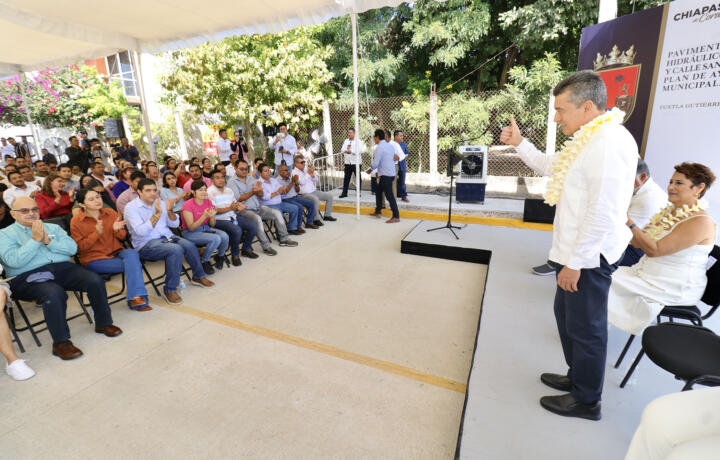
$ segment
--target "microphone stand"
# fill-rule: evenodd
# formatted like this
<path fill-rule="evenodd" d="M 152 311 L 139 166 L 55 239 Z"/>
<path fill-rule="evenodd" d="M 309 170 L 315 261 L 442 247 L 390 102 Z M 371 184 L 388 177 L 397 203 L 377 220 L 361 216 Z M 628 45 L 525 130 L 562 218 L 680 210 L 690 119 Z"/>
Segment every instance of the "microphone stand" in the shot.
<path fill-rule="evenodd" d="M 455 236 L 456 240 L 460 239 L 453 229 L 460 229 L 465 228 L 468 224 L 464 224 L 460 226 L 452 224 L 451 220 L 452 204 L 453 192 L 454 170 L 453 170 L 455 161 L 454 160 L 457 156 L 463 163 L 468 161 L 463 157 L 454 153 L 450 153 L 448 160 L 448 174 L 450 177 L 450 182 L 448 214 L 448 219 L 446 225 L 439 227 L 426 230 L 429 232 L 447 228 Z"/>

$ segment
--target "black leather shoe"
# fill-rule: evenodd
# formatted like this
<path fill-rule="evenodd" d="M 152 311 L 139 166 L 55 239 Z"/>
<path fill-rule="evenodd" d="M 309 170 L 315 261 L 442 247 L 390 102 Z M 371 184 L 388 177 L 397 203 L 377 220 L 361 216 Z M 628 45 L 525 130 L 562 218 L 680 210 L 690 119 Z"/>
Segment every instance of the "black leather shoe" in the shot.
<path fill-rule="evenodd" d="M 325 221 L 329 221 L 333 222 L 337 220 L 336 218 L 330 216 L 326 216 L 322 219 Z"/>
<path fill-rule="evenodd" d="M 313 223 L 313 224 L 318 226 L 322 226 L 324 225 L 322 221 L 320 220 L 315 220 Z"/>
<path fill-rule="evenodd" d="M 233 266 L 238 266 L 242 265 L 242 263 L 240 257 L 241 256 L 232 256 L 231 260 Z"/>
<path fill-rule="evenodd" d="M 348 195 L 344 194 L 341 194 L 338 198 L 342 199 L 343 198 L 347 198 Z"/>
<path fill-rule="evenodd" d="M 209 261 L 202 263 L 203 269 L 207 275 L 211 275 L 215 273 L 215 270 L 212 265 Z"/>
<path fill-rule="evenodd" d="M 550 387 L 557 390 L 566 392 L 570 392 L 572 388 L 572 384 L 569 378 L 565 375 L 556 374 L 552 373 L 543 373 L 540 377 L 541 382 Z"/>
<path fill-rule="evenodd" d="M 540 399 L 540 403 L 542 407 L 549 411 L 562 416 L 582 418 L 596 421 L 601 419 L 601 405 L 599 401 L 592 404 L 583 404 L 579 402 L 570 394 L 563 394 L 565 395 L 545 396 Z"/>

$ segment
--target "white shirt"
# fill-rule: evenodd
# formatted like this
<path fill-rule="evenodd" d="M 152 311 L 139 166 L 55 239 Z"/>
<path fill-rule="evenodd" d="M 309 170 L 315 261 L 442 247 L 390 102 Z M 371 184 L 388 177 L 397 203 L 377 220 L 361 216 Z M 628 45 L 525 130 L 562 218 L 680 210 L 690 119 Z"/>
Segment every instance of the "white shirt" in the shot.
<path fill-rule="evenodd" d="M 567 171 L 565 183 L 556 207 L 554 222 L 553 241 L 549 256 L 550 260 L 574 270 L 599 267 L 601 254 L 611 265 L 620 259 L 632 236 L 631 232 L 625 224 L 633 190 L 638 157 L 638 148 L 632 135 L 621 124 L 604 124 L 592 138 Z M 554 155 L 546 155 L 539 151 L 528 140 L 524 139 L 516 149 L 523 162 L 540 174 L 549 175 Z"/>
<path fill-rule="evenodd" d="M 92 176 L 93 178 L 101 182 L 102 182 L 104 188 L 105 187 L 106 188 L 113 185 L 117 180 L 117 179 L 112 176 L 104 175 L 103 174 L 103 178 L 99 178 L 93 175 Z M 159 186 L 158 185 L 158 190 L 163 187 Z"/>
<path fill-rule="evenodd" d="M 312 176 L 305 171 L 294 168 L 292 171 L 292 176 L 299 175 L 298 184 L 300 188 L 299 194 L 301 195 L 313 193 L 316 189 L 315 183 L 318 181 L 318 177 L 314 175 Z"/>
<path fill-rule="evenodd" d="M 10 144 L 6 144 L 5 146 L 0 147 L 0 151 L 2 155 L 2 160 L 4 161 L 6 156 L 10 156 L 14 158 L 15 156 L 15 151 L 14 147 Z"/>
<path fill-rule="evenodd" d="M 668 197 L 666 192 L 654 182 L 652 178 L 648 178 L 646 182 L 641 186 L 631 199 L 628 214 L 630 218 L 638 227 L 643 228 L 646 226 L 652 216 L 658 212 L 668 204 Z"/>
<path fill-rule="evenodd" d="M 207 190 L 208 197 L 216 208 L 223 208 L 230 207 L 235 200 L 233 190 L 226 186 L 221 190 L 214 185 L 212 185 Z M 235 217 L 235 212 L 231 210 L 221 214 L 216 214 L 215 218 L 221 220 L 229 220 Z"/>
<path fill-rule="evenodd" d="M 29 197 L 35 191 L 39 191 L 40 189 L 37 185 L 31 184 L 27 185 L 25 189 L 22 189 L 13 185 L 5 191 L 3 195 L 3 199 L 7 205 L 11 208 L 13 203 L 16 198 L 23 196 Z"/>
<path fill-rule="evenodd" d="M 404 160 L 406 156 L 398 142 L 391 140 L 388 144 L 392 145 L 395 150 L 395 151 L 399 158 L 399 160 L 393 163 L 398 164 L 399 161 L 403 161 Z"/>
<path fill-rule="evenodd" d="M 355 165 L 358 161 L 358 156 L 356 151 L 355 153 L 355 140 L 351 140 L 348 138 L 346 138 L 342 146 L 341 151 L 344 155 L 345 164 L 351 164 Z M 365 151 L 365 147 L 363 143 L 358 138 L 359 148 L 359 152 L 361 156 Z M 349 147 L 351 153 L 349 155 L 347 152 Z"/>
<path fill-rule="evenodd" d="M 231 141 L 229 139 L 225 139 L 221 137 L 219 137 L 216 142 L 216 145 L 221 162 L 222 161 L 230 161 L 230 155 L 233 153 L 230 145 Z"/>
<path fill-rule="evenodd" d="M 288 133 L 274 146 L 275 152 L 274 161 L 275 165 L 280 165 L 283 158 L 288 166 L 293 165 L 293 158 L 297 150 L 297 143 L 295 138 Z M 281 154 L 279 150 L 281 146 L 285 148 L 285 153 Z M 282 135 L 282 133 L 278 133 L 278 137 Z"/>

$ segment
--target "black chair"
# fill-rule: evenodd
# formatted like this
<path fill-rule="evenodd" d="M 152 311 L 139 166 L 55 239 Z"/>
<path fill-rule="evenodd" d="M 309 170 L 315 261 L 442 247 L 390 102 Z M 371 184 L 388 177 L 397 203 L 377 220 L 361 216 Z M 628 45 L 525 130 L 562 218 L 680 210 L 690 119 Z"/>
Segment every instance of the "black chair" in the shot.
<path fill-rule="evenodd" d="M 23 327 L 17 327 L 15 320 L 14 313 L 9 316 L 11 329 L 15 329 L 19 333 L 28 329 L 38 348 L 42 345 L 38 337 L 39 333 L 47 330 L 47 325 L 41 328 L 37 328 L 46 323 L 45 319 L 34 322 L 30 321 L 19 299 L 12 297 L 13 302 L 25 324 Z M 77 291 L 71 291 L 75 296 L 81 308 L 81 312 L 71 316 L 66 316 L 66 322 L 80 317 L 85 316 L 89 323 L 92 324 L 93 322 L 86 305 L 84 304 L 80 295 Z"/>
<path fill-rule="evenodd" d="M 711 307 L 704 315 L 697 305 L 681 306 L 665 306 L 661 311 L 657 317 L 657 325 L 662 322 L 661 318 L 666 317 L 669 323 L 673 323 L 676 320 L 683 320 L 691 322 L 693 325 L 702 326 L 704 321 L 714 314 L 720 305 L 720 298 L 713 297 L 713 293 L 720 282 L 720 265 L 718 261 L 720 259 L 720 248 L 716 244 L 710 254 L 716 261 L 706 272 L 707 278 L 707 283 L 705 291 L 701 300 Z M 624 388 L 643 356 L 645 351 L 641 348 L 631 366 L 620 384 L 620 388 Z M 619 367 L 633 341 L 635 336 L 631 335 L 623 348 L 619 357 L 614 366 L 615 368 Z"/>
<path fill-rule="evenodd" d="M 15 326 L 13 308 L 13 304 L 8 304 L 4 310 L 4 314 L 11 333 L 13 337 L 12 341 L 16 343 L 21 353 L 25 353 L 25 348 L 16 331 Z"/>
<path fill-rule="evenodd" d="M 671 373 L 678 379 L 687 382 L 681 391 L 691 390 L 694 385 L 698 384 L 708 386 L 720 386 L 720 337 L 709 329 L 699 326 L 674 323 L 664 323 L 648 327 L 644 332 L 642 338 L 643 349 L 650 359 L 660 367 Z"/>

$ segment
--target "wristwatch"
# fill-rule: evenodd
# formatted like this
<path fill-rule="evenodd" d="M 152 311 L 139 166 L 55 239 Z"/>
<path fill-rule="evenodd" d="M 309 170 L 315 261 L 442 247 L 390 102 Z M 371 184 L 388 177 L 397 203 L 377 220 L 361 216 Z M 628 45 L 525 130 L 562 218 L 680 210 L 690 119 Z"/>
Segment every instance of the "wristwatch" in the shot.
<path fill-rule="evenodd" d="M 633 223 L 627 227 L 631 230 L 637 226 L 635 225 L 637 224 Z"/>

